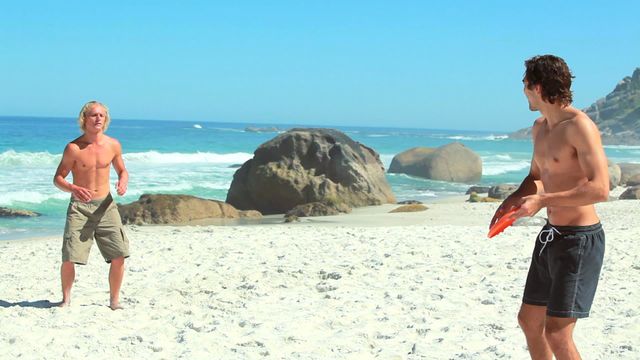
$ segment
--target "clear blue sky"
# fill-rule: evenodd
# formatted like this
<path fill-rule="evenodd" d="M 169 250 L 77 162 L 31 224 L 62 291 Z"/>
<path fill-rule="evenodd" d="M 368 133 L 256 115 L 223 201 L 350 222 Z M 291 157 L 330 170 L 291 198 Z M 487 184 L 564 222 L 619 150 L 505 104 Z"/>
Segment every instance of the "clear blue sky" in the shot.
<path fill-rule="evenodd" d="M 529 112 L 522 90 L 523 61 L 533 55 L 551 53 L 564 57 L 575 74 L 574 91 L 575 106 L 583 108 L 611 91 L 617 82 L 640 66 L 640 1 L 442 1 L 435 3 L 427 1 L 109 1 L 92 3 L 84 1 L 3 1 L 0 7 L 0 115 L 51 116 L 73 117 L 86 100 L 97 99 L 109 105 L 114 118 L 332 125 L 379 126 L 482 130 L 513 130 L 528 126 L 537 115 Z"/>

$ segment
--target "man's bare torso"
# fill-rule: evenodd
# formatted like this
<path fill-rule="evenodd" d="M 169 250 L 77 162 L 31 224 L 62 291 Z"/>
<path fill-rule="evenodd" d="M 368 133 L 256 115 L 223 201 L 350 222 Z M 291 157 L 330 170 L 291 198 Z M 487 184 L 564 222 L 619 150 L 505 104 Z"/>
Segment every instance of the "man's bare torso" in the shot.
<path fill-rule="evenodd" d="M 116 155 L 114 145 L 114 141 L 110 137 L 104 136 L 103 140 L 99 143 L 90 143 L 83 141 L 83 137 L 79 137 L 69 144 L 73 149 L 73 158 L 74 162 L 71 170 L 73 177 L 73 184 L 92 190 L 92 199 L 98 199 L 106 197 L 110 191 L 109 177 L 110 175 L 110 165 Z"/>
<path fill-rule="evenodd" d="M 569 190 L 589 181 L 580 165 L 576 149 L 570 144 L 569 137 L 570 126 L 575 126 L 575 121 L 591 121 L 587 118 L 582 118 L 578 116 L 560 122 L 551 129 L 546 119 L 537 120 L 537 132 L 534 139 L 534 155 L 533 160 L 536 164 L 540 172 L 540 179 L 546 193 L 551 193 Z M 597 223 L 599 220 L 593 204 L 583 206 L 569 207 L 561 206 L 547 207 L 547 215 L 551 224 L 556 225 L 589 225 Z"/>

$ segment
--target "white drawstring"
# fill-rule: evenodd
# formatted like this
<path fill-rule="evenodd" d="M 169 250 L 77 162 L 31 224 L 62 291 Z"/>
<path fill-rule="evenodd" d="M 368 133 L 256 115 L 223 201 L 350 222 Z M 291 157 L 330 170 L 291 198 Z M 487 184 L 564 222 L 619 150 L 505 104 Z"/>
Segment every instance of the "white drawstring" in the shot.
<path fill-rule="evenodd" d="M 554 231 L 560 235 L 562 234 L 558 231 L 558 230 L 551 226 L 550 225 L 548 230 L 542 230 L 538 236 L 538 240 L 543 244 L 542 248 L 539 253 L 539 257 L 541 255 L 546 245 L 554 240 Z M 542 238 L 542 234 L 546 232 L 547 234 L 544 241 Z"/>

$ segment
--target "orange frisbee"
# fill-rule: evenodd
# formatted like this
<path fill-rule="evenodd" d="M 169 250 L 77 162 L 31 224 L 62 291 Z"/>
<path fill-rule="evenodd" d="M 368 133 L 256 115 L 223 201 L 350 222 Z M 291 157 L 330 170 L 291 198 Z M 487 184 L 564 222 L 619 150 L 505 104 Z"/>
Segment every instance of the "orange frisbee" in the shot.
<path fill-rule="evenodd" d="M 519 208 L 516 208 L 510 211 L 509 211 L 502 216 L 490 229 L 488 233 L 488 238 L 491 238 L 500 233 L 510 226 L 517 220 L 511 217 Z"/>

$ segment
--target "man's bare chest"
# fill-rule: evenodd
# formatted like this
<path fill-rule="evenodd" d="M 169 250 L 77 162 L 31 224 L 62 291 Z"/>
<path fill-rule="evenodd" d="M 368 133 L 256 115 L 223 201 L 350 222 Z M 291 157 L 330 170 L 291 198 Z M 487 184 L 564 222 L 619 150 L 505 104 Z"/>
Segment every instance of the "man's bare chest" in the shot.
<path fill-rule="evenodd" d="M 572 170 L 574 166 L 579 166 L 578 162 L 576 149 L 572 145 L 564 132 L 543 133 L 537 136 L 534 143 L 534 159 L 540 168 L 553 171 Z"/>
<path fill-rule="evenodd" d="M 109 149 L 105 147 L 87 147 L 79 151 L 77 155 L 75 164 L 76 170 L 83 171 L 99 170 L 100 169 L 108 168 L 112 161 L 115 154 Z"/>

